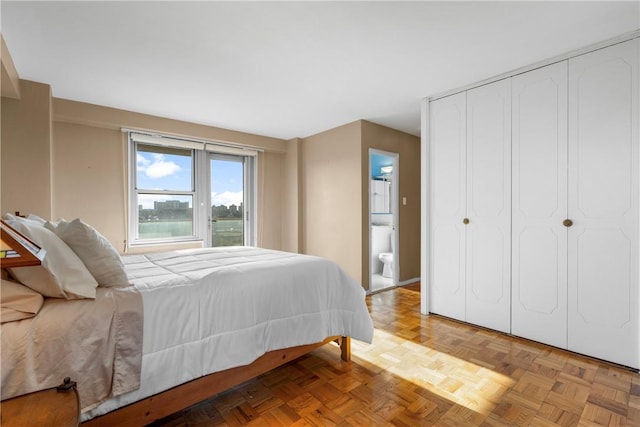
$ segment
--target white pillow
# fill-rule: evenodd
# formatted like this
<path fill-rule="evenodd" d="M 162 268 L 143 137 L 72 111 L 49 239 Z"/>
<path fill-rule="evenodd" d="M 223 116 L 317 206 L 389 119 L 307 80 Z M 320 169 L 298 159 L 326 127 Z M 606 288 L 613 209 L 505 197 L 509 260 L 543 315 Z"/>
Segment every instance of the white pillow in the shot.
<path fill-rule="evenodd" d="M 110 242 L 93 227 L 77 218 L 70 222 L 61 220 L 56 227 L 50 223 L 46 223 L 45 227 L 53 231 L 76 253 L 99 284 L 102 287 L 125 286 L 129 286 L 129 281 L 127 277 L 121 257 L 117 251 Z"/>
<path fill-rule="evenodd" d="M 38 216 L 33 214 L 29 214 L 26 218 L 27 220 L 35 222 L 42 226 L 46 223 L 46 220 Z"/>
<path fill-rule="evenodd" d="M 6 214 L 3 214 L 2 219 L 6 221 L 15 221 L 17 217 L 12 214 L 8 213 L 4 213 Z"/>
<path fill-rule="evenodd" d="M 79 258 L 65 243 L 52 232 L 44 227 L 31 224 L 27 221 L 18 220 L 8 223 L 14 228 L 29 238 L 41 247 L 46 250 L 45 256 L 41 266 L 13 268 L 9 270 L 12 276 L 21 283 L 38 292 L 44 296 L 51 297 L 72 299 L 95 298 L 98 284 Z"/>
<path fill-rule="evenodd" d="M 0 299 L 0 323 L 4 323 L 14 321 L 30 318 L 35 316 L 40 309 L 44 301 L 43 296 L 31 289 L 19 283 L 3 279 L 1 280 Z"/>
<path fill-rule="evenodd" d="M 37 216 L 31 214 L 27 217 L 15 216 L 6 212 L 1 218 L 11 225 L 14 222 L 18 222 L 25 223 L 32 226 L 44 226 L 45 220 Z"/>

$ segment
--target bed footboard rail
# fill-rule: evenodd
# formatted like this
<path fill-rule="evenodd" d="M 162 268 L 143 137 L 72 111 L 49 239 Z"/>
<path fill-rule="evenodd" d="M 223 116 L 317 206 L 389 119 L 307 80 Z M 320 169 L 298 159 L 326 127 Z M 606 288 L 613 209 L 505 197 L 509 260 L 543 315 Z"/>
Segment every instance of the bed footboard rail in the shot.
<path fill-rule="evenodd" d="M 350 337 L 334 337 L 328 338 L 321 342 L 307 345 L 299 346 L 268 352 L 249 365 L 238 367 L 215 373 L 199 378 L 131 404 L 106 414 L 84 422 L 82 426 L 92 427 L 123 426 L 138 426 L 145 425 L 202 401 L 228 389 L 298 358 L 317 348 L 333 341 L 340 346 L 342 361 L 349 361 L 351 357 L 351 347 Z"/>

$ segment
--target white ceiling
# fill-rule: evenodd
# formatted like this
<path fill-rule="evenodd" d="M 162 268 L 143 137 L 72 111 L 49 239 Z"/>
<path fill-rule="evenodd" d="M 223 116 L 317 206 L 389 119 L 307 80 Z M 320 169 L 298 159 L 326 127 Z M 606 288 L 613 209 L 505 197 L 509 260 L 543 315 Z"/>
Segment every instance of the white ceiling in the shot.
<path fill-rule="evenodd" d="M 640 28 L 640 2 L 553 2 L 153 2 L 11 2 L 4 0 L 0 3 L 1 29 L 21 78 L 51 84 L 53 96 L 285 139 L 308 136 L 361 118 L 417 135 L 420 127 L 420 101 L 423 97 L 460 87 Z"/>

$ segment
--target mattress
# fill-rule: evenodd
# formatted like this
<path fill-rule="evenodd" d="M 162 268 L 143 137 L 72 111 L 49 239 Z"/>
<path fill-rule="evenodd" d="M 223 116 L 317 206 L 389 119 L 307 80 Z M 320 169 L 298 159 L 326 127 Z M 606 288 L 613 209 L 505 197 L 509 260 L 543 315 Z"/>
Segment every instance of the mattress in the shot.
<path fill-rule="evenodd" d="M 319 257 L 248 247 L 232 247 L 185 250 L 123 257 L 126 271 L 132 284 L 142 294 L 144 317 L 141 388 L 106 401 L 98 407 L 81 415 L 84 421 L 210 373 L 249 364 L 268 351 L 319 342 L 330 336 L 346 336 L 370 343 L 373 336 L 373 325 L 366 306 L 364 289 L 333 262 Z"/>

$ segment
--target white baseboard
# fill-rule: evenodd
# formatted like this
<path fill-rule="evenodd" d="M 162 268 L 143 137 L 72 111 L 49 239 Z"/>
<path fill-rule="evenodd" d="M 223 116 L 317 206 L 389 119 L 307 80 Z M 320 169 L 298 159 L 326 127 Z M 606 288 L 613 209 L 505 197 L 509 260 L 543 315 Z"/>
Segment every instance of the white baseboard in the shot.
<path fill-rule="evenodd" d="M 416 277 L 405 281 L 400 282 L 395 286 L 399 286 L 398 287 L 407 285 L 415 283 L 420 281 L 420 277 Z"/>

